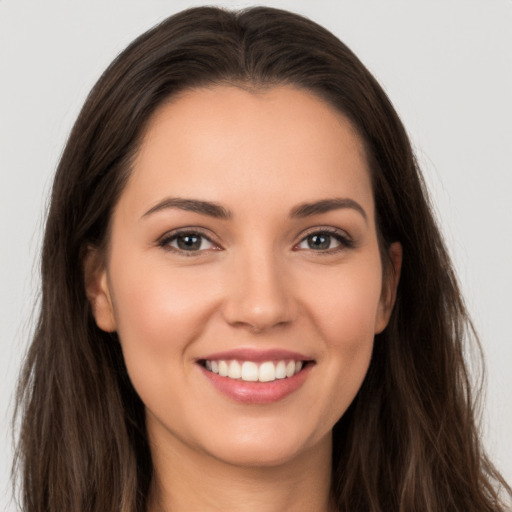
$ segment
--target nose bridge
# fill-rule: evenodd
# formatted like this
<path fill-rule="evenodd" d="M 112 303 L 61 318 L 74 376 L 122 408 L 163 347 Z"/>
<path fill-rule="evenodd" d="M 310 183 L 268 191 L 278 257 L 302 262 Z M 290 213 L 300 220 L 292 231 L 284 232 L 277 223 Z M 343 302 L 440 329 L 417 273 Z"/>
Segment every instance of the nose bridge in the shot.
<path fill-rule="evenodd" d="M 290 292 L 290 285 L 288 275 L 280 258 L 272 248 L 259 246 L 259 248 L 251 250 L 242 250 L 233 257 L 232 265 L 229 270 L 231 275 L 229 279 L 230 283 L 224 309 L 225 318 L 230 324 L 240 326 L 244 325 L 256 331 L 261 331 L 282 324 L 290 322 L 293 316 L 293 298 Z"/>

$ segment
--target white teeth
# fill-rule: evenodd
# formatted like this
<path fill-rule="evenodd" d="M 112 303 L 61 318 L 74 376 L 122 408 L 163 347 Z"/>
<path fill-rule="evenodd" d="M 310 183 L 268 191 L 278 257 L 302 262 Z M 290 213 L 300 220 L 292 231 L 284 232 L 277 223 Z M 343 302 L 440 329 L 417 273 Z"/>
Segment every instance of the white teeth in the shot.
<path fill-rule="evenodd" d="M 230 365 L 229 363 L 229 368 L 228 377 L 232 379 L 237 379 L 241 378 L 242 372 L 240 364 L 236 361 L 231 361 Z"/>
<path fill-rule="evenodd" d="M 225 377 L 228 375 L 228 365 L 226 361 L 222 360 L 218 362 L 219 375 Z"/>
<path fill-rule="evenodd" d="M 241 373 L 241 379 L 245 381 L 258 381 L 258 367 L 256 363 L 247 361 L 242 364 Z"/>
<path fill-rule="evenodd" d="M 265 362 L 259 366 L 259 376 L 258 380 L 261 382 L 269 382 L 275 380 L 275 367 L 273 363 L 271 362 Z"/>
<path fill-rule="evenodd" d="M 206 369 L 223 377 L 227 377 L 233 379 L 239 379 L 249 382 L 271 382 L 277 379 L 282 379 L 291 377 L 300 372 L 303 367 L 303 361 L 266 361 L 259 364 L 251 361 L 240 362 L 236 360 L 206 360 L 205 365 Z"/>
<path fill-rule="evenodd" d="M 282 379 L 286 377 L 286 365 L 284 361 L 279 361 L 277 365 L 276 364 L 275 377 L 278 379 Z"/>

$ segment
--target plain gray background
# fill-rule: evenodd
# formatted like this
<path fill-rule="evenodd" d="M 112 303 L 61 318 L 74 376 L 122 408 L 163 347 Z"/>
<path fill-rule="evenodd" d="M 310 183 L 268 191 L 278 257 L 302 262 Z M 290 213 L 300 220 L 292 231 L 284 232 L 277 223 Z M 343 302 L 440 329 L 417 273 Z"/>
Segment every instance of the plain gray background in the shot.
<path fill-rule="evenodd" d="M 512 206 L 512 2 L 505 0 L 351 0 L 331 1 L 283 0 L 263 2 L 304 14 L 330 29 L 354 50 L 386 89 L 409 131 L 428 184 L 476 326 L 481 336 L 488 369 L 486 401 L 482 425 L 486 447 L 508 481 L 512 481 L 512 399 Z M 7 493 L 11 454 L 10 420 L 13 388 L 33 322 L 33 307 L 39 284 L 37 262 L 47 196 L 53 174 L 68 133 L 90 88 L 115 55 L 139 34 L 167 16 L 186 7 L 208 3 L 239 8 L 253 3 L 243 1 L 208 2 L 137 0 L 113 1 L 0 0 L 0 351 L 0 454 L 0 510 L 15 511 Z"/>

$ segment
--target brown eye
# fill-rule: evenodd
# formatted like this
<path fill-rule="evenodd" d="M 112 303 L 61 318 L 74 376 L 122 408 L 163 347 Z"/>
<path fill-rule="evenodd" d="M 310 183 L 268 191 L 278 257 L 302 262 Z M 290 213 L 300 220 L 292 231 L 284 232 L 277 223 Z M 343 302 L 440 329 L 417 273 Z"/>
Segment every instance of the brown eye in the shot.
<path fill-rule="evenodd" d="M 339 247 L 342 243 L 341 236 L 330 233 L 324 232 L 317 232 L 309 235 L 302 240 L 298 246 L 299 249 L 305 249 L 317 251 L 325 251 Z"/>
<path fill-rule="evenodd" d="M 176 242 L 179 249 L 184 250 L 189 250 L 193 251 L 201 249 L 202 241 L 202 237 L 198 235 L 192 234 L 186 235 L 180 235 L 176 237 Z"/>
<path fill-rule="evenodd" d="M 310 249 L 319 250 L 326 250 L 331 248 L 332 236 L 325 234 L 314 234 L 306 237 L 307 244 Z"/>
<path fill-rule="evenodd" d="M 214 248 L 214 244 L 205 236 L 199 233 L 191 232 L 179 232 L 181 233 L 176 233 L 166 239 L 162 240 L 161 245 L 165 247 L 180 251 L 189 252 L 197 252 Z"/>
<path fill-rule="evenodd" d="M 356 245 L 354 241 L 346 231 L 335 228 L 321 228 L 315 231 L 310 231 L 294 248 L 294 250 L 303 250 L 312 251 L 321 254 L 332 254 L 342 250 L 354 248 Z"/>

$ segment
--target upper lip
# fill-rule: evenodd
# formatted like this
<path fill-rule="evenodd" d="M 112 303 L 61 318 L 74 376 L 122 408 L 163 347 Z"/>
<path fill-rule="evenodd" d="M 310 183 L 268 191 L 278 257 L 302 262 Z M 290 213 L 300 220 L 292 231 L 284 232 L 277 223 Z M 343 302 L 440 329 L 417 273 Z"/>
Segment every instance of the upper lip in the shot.
<path fill-rule="evenodd" d="M 303 361 L 310 361 L 314 359 L 312 358 L 300 353 L 288 350 L 278 348 L 265 350 L 248 348 L 241 348 L 218 352 L 207 355 L 198 360 L 237 360 L 258 362 L 286 360 Z"/>

